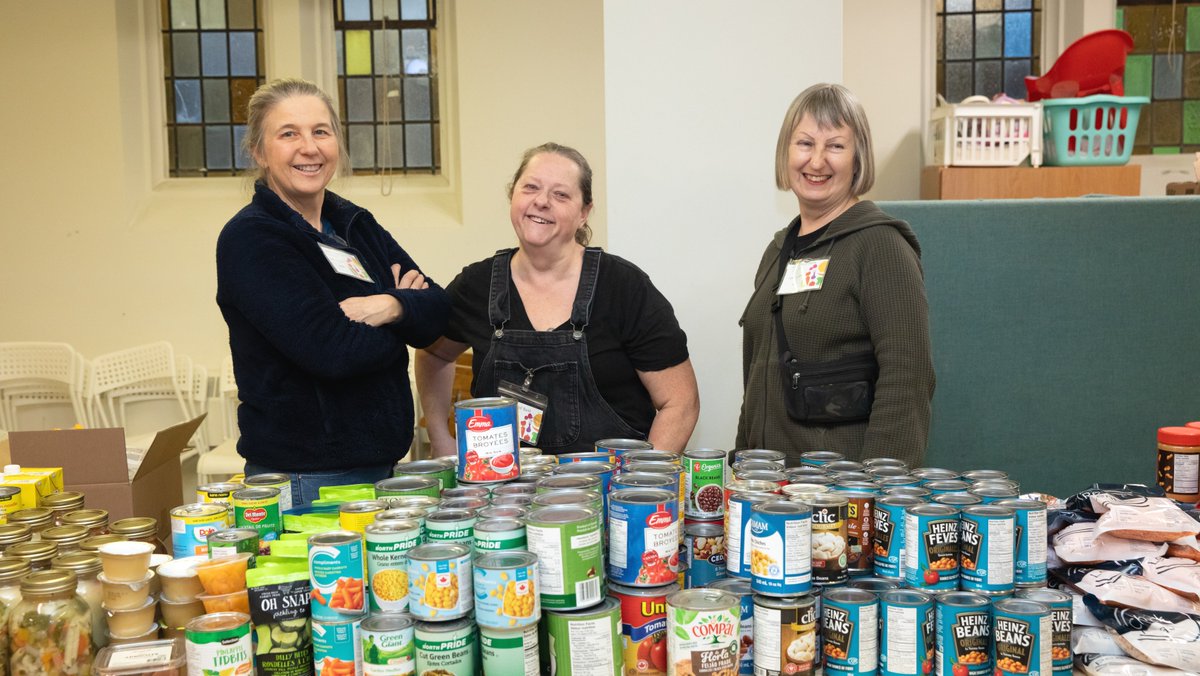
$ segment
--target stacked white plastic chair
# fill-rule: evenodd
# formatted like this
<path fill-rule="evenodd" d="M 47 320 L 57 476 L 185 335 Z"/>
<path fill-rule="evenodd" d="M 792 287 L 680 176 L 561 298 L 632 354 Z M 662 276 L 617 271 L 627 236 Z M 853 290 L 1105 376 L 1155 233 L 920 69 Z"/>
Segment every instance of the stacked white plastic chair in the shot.
<path fill-rule="evenodd" d="M 84 401 L 83 386 L 86 361 L 67 343 L 43 342 L 0 342 L 0 428 L 11 431 L 20 429 L 19 413 L 22 407 L 60 404 L 70 406 L 76 423 L 88 425 L 89 419 Z"/>
<path fill-rule="evenodd" d="M 226 356 L 223 362 L 219 382 L 224 422 L 225 439 L 212 450 L 200 455 L 197 464 L 197 485 L 213 482 L 218 476 L 228 476 L 241 472 L 244 467 L 244 459 L 236 452 L 237 441 L 240 434 L 237 423 L 238 389 L 234 375 L 232 357 Z"/>

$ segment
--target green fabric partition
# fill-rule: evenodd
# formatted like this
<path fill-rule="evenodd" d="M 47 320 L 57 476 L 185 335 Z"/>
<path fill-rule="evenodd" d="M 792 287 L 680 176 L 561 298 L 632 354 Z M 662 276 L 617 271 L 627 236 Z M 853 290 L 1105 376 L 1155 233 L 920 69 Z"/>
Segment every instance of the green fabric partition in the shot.
<path fill-rule="evenodd" d="M 922 246 L 937 384 L 927 465 L 957 469 L 996 468 L 1008 471 L 1025 489 L 1065 496 L 1095 482 L 1155 482 L 1156 428 L 1200 419 L 1200 198 L 1097 198 L 1062 200 L 926 201 L 880 203 L 883 210 L 912 224 Z"/>

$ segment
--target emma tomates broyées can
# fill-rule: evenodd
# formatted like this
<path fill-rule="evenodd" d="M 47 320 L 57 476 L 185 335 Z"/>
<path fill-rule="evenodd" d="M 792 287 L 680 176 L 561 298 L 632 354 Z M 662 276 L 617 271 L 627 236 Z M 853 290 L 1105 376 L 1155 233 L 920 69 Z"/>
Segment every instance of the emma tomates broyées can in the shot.
<path fill-rule="evenodd" d="M 677 591 L 667 597 L 667 676 L 681 676 L 685 674 L 697 676 L 719 676 L 737 672 L 740 642 L 740 599 L 733 594 L 712 588 L 700 588 Z"/>
<path fill-rule="evenodd" d="M 517 405 L 514 399 L 503 397 L 490 397 L 455 402 L 455 416 L 458 450 L 457 481 L 468 483 L 477 483 L 513 480 L 520 472 L 516 418 Z"/>
<path fill-rule="evenodd" d="M 962 591 L 946 591 L 936 597 L 936 676 L 992 676 L 991 638 L 992 626 L 991 600 L 982 594 Z"/>
<path fill-rule="evenodd" d="M 1050 608 L 1046 604 L 1019 598 L 1009 598 L 996 601 L 993 605 L 993 649 L 995 673 L 1001 676 L 1050 676 L 1053 670 L 1051 652 L 1052 621 Z"/>
<path fill-rule="evenodd" d="M 950 505 L 924 504 L 905 509 L 905 559 L 904 564 L 905 582 L 909 587 L 930 590 L 952 590 L 958 588 L 959 572 L 959 511 Z"/>
<path fill-rule="evenodd" d="M 750 551 L 750 568 L 752 589 L 756 593 L 774 596 L 793 596 L 808 591 L 812 585 L 812 510 L 808 505 L 784 500 L 775 500 L 753 505 L 749 533 L 748 544 Z"/>
<path fill-rule="evenodd" d="M 1034 601 L 1045 604 L 1050 608 L 1052 635 L 1050 650 L 1054 674 L 1071 674 L 1073 666 L 1073 657 L 1071 643 L 1073 620 L 1073 595 L 1061 590 L 1044 588 L 1030 588 L 1016 591 L 1016 598 Z"/>
<path fill-rule="evenodd" d="M 989 596 L 1001 596 L 1011 594 L 1014 588 L 1014 514 L 1012 509 L 993 505 L 977 505 L 963 508 L 960 513 L 959 537 L 960 559 L 960 587 L 964 590 L 977 592 Z"/>
<path fill-rule="evenodd" d="M 659 489 L 621 489 L 610 496 L 608 531 L 608 576 L 612 581 L 632 586 L 658 586 L 677 579 L 679 571 L 680 525 L 677 497 L 672 492 Z"/>
<path fill-rule="evenodd" d="M 916 497 L 885 495 L 876 500 L 874 517 L 875 521 L 872 537 L 874 544 L 874 567 L 875 575 L 887 579 L 904 580 L 904 562 L 903 558 L 905 525 L 904 517 L 906 508 L 924 504 L 924 500 Z"/>
<path fill-rule="evenodd" d="M 849 588 L 834 588 L 823 591 L 821 625 L 824 667 L 828 674 L 844 674 L 852 676 L 874 676 L 878 665 L 878 628 L 879 602 L 876 595 L 864 590 Z"/>
<path fill-rule="evenodd" d="M 879 663 L 881 676 L 909 676 L 932 673 L 936 647 L 936 619 L 934 599 L 931 595 L 918 590 L 900 589 L 880 594 L 880 614 Z"/>
<path fill-rule="evenodd" d="M 755 595 L 753 599 L 753 673 L 757 676 L 813 676 L 820 665 L 820 657 L 818 653 L 818 609 L 816 596 L 806 594 L 793 597 L 770 597 Z"/>

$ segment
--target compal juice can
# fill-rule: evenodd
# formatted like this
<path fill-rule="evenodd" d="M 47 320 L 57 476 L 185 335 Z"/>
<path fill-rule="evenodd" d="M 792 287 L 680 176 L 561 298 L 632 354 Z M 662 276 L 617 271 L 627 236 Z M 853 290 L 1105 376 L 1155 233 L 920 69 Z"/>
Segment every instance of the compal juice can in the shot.
<path fill-rule="evenodd" d="M 823 592 L 821 621 L 825 671 L 830 674 L 844 674 L 856 676 L 875 675 L 878 663 L 878 626 L 879 604 L 877 597 L 870 592 L 852 588 L 827 589 Z"/>
<path fill-rule="evenodd" d="M 658 674 L 666 671 L 666 597 L 679 589 L 675 584 L 669 584 L 657 587 L 640 588 L 611 583 L 608 589 L 608 595 L 620 602 L 621 624 L 621 640 L 624 657 L 626 676 Z"/>
<path fill-rule="evenodd" d="M 1050 676 L 1053 670 L 1051 645 L 1052 635 L 1052 622 L 1050 609 L 1046 604 L 1019 598 L 997 600 L 993 605 L 993 640 L 995 663 L 995 673 L 1001 676 Z"/>
<path fill-rule="evenodd" d="M 982 594 L 962 591 L 946 591 L 936 597 L 936 676 L 963 676 L 964 669 L 966 676 L 992 676 L 991 642 L 992 623 L 991 600 Z"/>
<path fill-rule="evenodd" d="M 276 488 L 246 488 L 235 492 L 232 496 L 236 527 L 253 528 L 259 531 L 261 540 L 268 541 L 277 539 L 282 531 L 282 514 L 280 510 L 280 491 Z"/>
<path fill-rule="evenodd" d="M 674 580 L 679 573 L 680 526 L 677 499 L 674 493 L 659 489 L 623 489 L 612 493 L 609 510 L 608 533 L 609 542 L 608 557 L 608 576 L 614 582 L 634 586 L 658 586 Z"/>
<path fill-rule="evenodd" d="M 737 675 L 742 676 L 752 676 L 754 672 L 754 610 L 755 606 L 754 597 L 748 580 L 733 578 L 723 578 L 710 583 L 705 587 L 712 589 L 716 589 L 732 593 L 740 599 L 740 636 L 738 666 Z"/>
<path fill-rule="evenodd" d="M 881 676 L 909 676 L 932 673 L 936 647 L 936 616 L 933 596 L 917 590 L 901 589 L 880 594 L 880 613 L 879 664 Z"/>
<path fill-rule="evenodd" d="M 737 670 L 740 640 L 740 600 L 733 594 L 712 588 L 701 588 L 678 591 L 667 597 L 667 676 L 690 674 L 731 674 Z"/>
<path fill-rule="evenodd" d="M 469 483 L 508 481 L 519 476 L 518 437 L 516 431 L 516 400 L 504 397 L 494 397 L 465 400 L 455 403 L 455 414 L 458 448 L 458 481 Z"/>
<path fill-rule="evenodd" d="M 622 676 L 623 660 L 620 630 L 621 608 L 616 599 L 606 596 L 601 603 L 580 610 L 564 611 L 546 610 L 544 621 L 539 625 L 541 633 L 539 640 L 542 664 L 550 665 L 550 674 L 574 674 L 585 673 L 597 676 Z"/>

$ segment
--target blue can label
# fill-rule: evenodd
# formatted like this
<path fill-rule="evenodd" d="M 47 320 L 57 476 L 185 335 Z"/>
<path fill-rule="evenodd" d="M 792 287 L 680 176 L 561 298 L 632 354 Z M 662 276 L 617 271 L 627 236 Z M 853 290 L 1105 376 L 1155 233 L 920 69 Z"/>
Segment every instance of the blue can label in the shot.
<path fill-rule="evenodd" d="M 686 588 L 702 587 L 715 580 L 726 577 L 725 539 L 723 530 L 717 536 L 686 534 L 684 542 L 687 562 L 685 573 L 685 584 Z"/>
<path fill-rule="evenodd" d="M 995 673 L 1007 676 L 1049 676 L 1052 672 L 1051 647 L 1048 640 L 1052 634 L 1052 621 L 1049 613 L 1037 614 L 1011 613 L 996 607 L 993 631 L 995 663 Z"/>
<path fill-rule="evenodd" d="M 457 480 L 462 482 L 477 483 L 508 481 L 516 478 L 519 474 L 519 459 L 515 400 L 496 398 L 495 399 L 471 400 L 456 404 L 455 414 L 458 448 Z"/>
<path fill-rule="evenodd" d="M 541 616 L 540 599 L 535 584 L 537 577 L 537 563 L 526 566 L 500 569 L 486 569 L 476 565 L 474 569 L 475 616 L 477 624 L 483 627 L 502 629 L 522 628 L 536 625 Z"/>
<path fill-rule="evenodd" d="M 992 675 L 991 644 L 992 619 L 990 605 L 966 607 L 939 604 L 936 610 L 937 620 L 937 637 L 936 650 L 937 676 L 988 676 Z"/>
<path fill-rule="evenodd" d="M 914 514 L 909 511 L 905 516 L 905 583 L 911 588 L 934 590 L 953 590 L 958 588 L 959 574 L 959 521 L 957 513 L 952 516 L 931 516 Z"/>
<path fill-rule="evenodd" d="M 1014 521 L 1012 515 L 1002 516 L 983 516 L 964 512 L 960 524 L 960 558 L 961 588 L 965 590 L 1003 593 L 1012 591 L 1014 587 Z"/>
<path fill-rule="evenodd" d="M 319 676 L 326 674 L 362 673 L 363 665 L 361 646 L 359 621 L 334 623 L 312 621 L 312 629 L 315 673 Z"/>
<path fill-rule="evenodd" d="M 935 623 L 936 619 L 935 608 L 932 602 L 913 605 L 887 603 L 886 598 L 881 604 L 880 641 L 880 673 L 884 676 L 918 676 L 932 673 L 936 649 Z"/>
<path fill-rule="evenodd" d="M 328 622 L 344 621 L 350 617 L 359 617 L 366 614 L 364 572 L 363 541 L 359 538 L 351 538 L 344 542 L 310 545 L 308 557 L 312 589 L 311 616 L 313 620 Z"/>
<path fill-rule="evenodd" d="M 672 500 L 662 503 L 641 503 L 614 501 L 609 504 L 609 577 L 612 581 L 631 586 L 658 586 L 678 580 L 679 571 L 680 528 L 677 501 Z"/>
<path fill-rule="evenodd" d="M 878 602 L 864 604 L 844 603 L 827 597 L 823 601 L 822 616 L 822 626 L 824 666 L 827 673 L 859 675 L 876 673 L 878 657 Z"/>
<path fill-rule="evenodd" d="M 729 498 L 725 516 L 726 534 L 726 559 L 727 575 L 730 577 L 750 579 L 749 561 L 750 556 L 749 529 L 751 517 L 752 502 L 740 499 L 737 494 L 732 494 Z"/>
<path fill-rule="evenodd" d="M 1016 586 L 1033 587 L 1045 585 L 1047 578 L 1047 523 L 1045 510 L 1015 509 L 1015 533 L 1016 543 L 1015 580 Z"/>
<path fill-rule="evenodd" d="M 872 536 L 874 547 L 874 570 L 876 576 L 891 579 L 900 580 L 904 578 L 904 506 L 877 503 L 874 518 L 875 527 Z"/>
<path fill-rule="evenodd" d="M 749 533 L 750 565 L 752 589 L 757 593 L 781 596 L 790 596 L 810 591 L 812 584 L 812 522 L 810 514 L 773 514 L 754 511 L 751 517 Z"/>
<path fill-rule="evenodd" d="M 470 554 L 464 556 L 433 560 L 420 560 L 410 557 L 408 562 L 409 582 L 409 612 L 417 618 L 428 620 L 450 620 L 470 614 L 473 604 L 472 594 L 473 578 Z"/>

